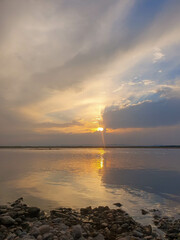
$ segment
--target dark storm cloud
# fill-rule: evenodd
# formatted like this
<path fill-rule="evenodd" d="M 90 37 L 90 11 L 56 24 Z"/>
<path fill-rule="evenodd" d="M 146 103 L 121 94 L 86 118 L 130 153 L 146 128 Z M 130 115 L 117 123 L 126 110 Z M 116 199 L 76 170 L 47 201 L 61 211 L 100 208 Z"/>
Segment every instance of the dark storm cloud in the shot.
<path fill-rule="evenodd" d="M 179 123 L 180 123 L 180 99 L 178 98 L 175 98 L 171 99 L 164 99 L 160 101 L 156 102 L 144 102 L 137 105 L 130 106 L 122 109 L 119 109 L 113 106 L 109 107 L 106 108 L 103 115 L 104 122 L 106 127 L 109 128 L 115 129 L 120 128 L 147 128 L 163 126 L 168 126 L 175 125 Z"/>

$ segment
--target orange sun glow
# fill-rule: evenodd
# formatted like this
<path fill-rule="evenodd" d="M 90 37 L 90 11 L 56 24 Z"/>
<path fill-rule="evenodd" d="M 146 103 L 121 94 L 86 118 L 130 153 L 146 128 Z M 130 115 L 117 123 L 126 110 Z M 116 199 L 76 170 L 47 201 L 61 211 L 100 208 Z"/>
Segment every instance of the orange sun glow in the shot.
<path fill-rule="evenodd" d="M 97 131 L 101 131 L 101 132 L 105 129 L 103 127 L 99 127 L 98 126 Z"/>

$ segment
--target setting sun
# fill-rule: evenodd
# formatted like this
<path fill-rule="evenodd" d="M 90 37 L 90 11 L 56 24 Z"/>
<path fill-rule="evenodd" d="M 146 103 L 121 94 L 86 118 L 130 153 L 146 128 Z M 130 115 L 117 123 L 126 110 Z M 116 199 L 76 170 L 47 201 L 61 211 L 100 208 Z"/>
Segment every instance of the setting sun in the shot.
<path fill-rule="evenodd" d="M 101 132 L 105 129 L 103 127 L 99 127 L 98 126 L 97 131 L 101 131 Z"/>

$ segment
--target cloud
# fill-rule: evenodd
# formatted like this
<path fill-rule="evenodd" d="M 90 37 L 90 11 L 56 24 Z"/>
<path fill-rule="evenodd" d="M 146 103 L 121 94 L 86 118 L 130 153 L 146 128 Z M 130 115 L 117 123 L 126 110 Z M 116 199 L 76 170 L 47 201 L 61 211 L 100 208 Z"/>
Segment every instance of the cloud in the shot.
<path fill-rule="evenodd" d="M 71 121 L 73 122 L 61 123 L 48 122 L 44 122 L 37 125 L 37 126 L 41 127 L 50 128 L 58 127 L 56 128 L 63 128 L 75 126 L 82 126 L 83 124 L 77 121 Z"/>
<path fill-rule="evenodd" d="M 180 123 L 180 98 L 176 98 L 172 99 L 164 99 L 160 101 L 156 102 L 145 102 L 135 105 L 131 106 L 121 109 L 118 108 L 113 106 L 107 107 L 104 112 L 103 117 L 104 123 L 107 128 L 117 129 L 118 128 L 149 128 L 163 126 L 171 126 Z"/>
<path fill-rule="evenodd" d="M 0 0 L 0 64 L 1 68 L 0 75 L 0 108 L 1 116 L 0 121 L 1 143 L 11 141 L 11 133 L 14 137 L 20 135 L 26 139 L 30 138 L 34 139 L 34 143 L 44 141 L 44 135 L 38 135 L 34 132 L 36 128 L 41 129 L 44 134 L 49 134 L 45 129 L 52 128 L 75 128 L 74 133 L 78 133 L 78 122 L 81 118 L 84 130 L 89 131 L 98 125 L 97 118 L 106 106 L 116 105 L 125 107 L 145 101 L 156 101 L 160 98 L 159 94 L 155 95 L 162 85 L 176 89 L 176 95 L 162 93 L 163 97 L 178 98 L 179 91 L 176 81 L 179 73 L 177 69 L 175 76 L 174 68 L 178 68 L 180 61 L 177 49 L 180 37 L 179 31 L 180 23 L 180 3 L 176 1 L 154 1 L 150 10 L 146 1 L 116 0 L 89 0 L 85 1 L 79 0 L 41 0 L 37 1 L 31 0 L 27 1 L 21 0 Z M 80 138 L 77 134 L 73 141 L 77 142 Z M 60 138 L 65 136 L 58 135 L 56 141 Z M 152 54 L 156 63 L 152 63 Z M 73 135 L 68 135 L 68 140 Z M 169 71 L 173 72 L 170 77 Z M 158 73 L 159 69 L 163 72 Z"/>
<path fill-rule="evenodd" d="M 160 48 L 156 48 L 154 49 L 153 58 L 153 63 L 155 63 L 159 61 L 160 60 L 166 56 L 163 54 L 161 49 Z"/>

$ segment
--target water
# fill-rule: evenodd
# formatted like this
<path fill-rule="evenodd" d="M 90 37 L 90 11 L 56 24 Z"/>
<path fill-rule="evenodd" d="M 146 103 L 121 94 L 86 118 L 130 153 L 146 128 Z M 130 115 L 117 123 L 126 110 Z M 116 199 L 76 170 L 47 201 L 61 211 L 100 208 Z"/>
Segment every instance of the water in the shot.
<path fill-rule="evenodd" d="M 14 200 L 22 196 L 28 204 L 38 206 L 46 210 L 61 206 L 68 207 L 79 208 L 91 205 L 92 206 L 107 205 L 113 208 L 113 203 L 118 202 L 123 203 L 123 208 L 133 216 L 137 220 L 141 220 L 142 216 L 140 212 L 142 208 L 148 209 L 157 208 L 170 215 L 180 212 L 180 149 L 133 149 L 123 148 L 119 149 L 77 148 L 64 148 L 55 150 L 40 149 L 0 149 L 0 203 L 6 203 Z M 149 218 L 147 216 L 142 218 Z"/>

